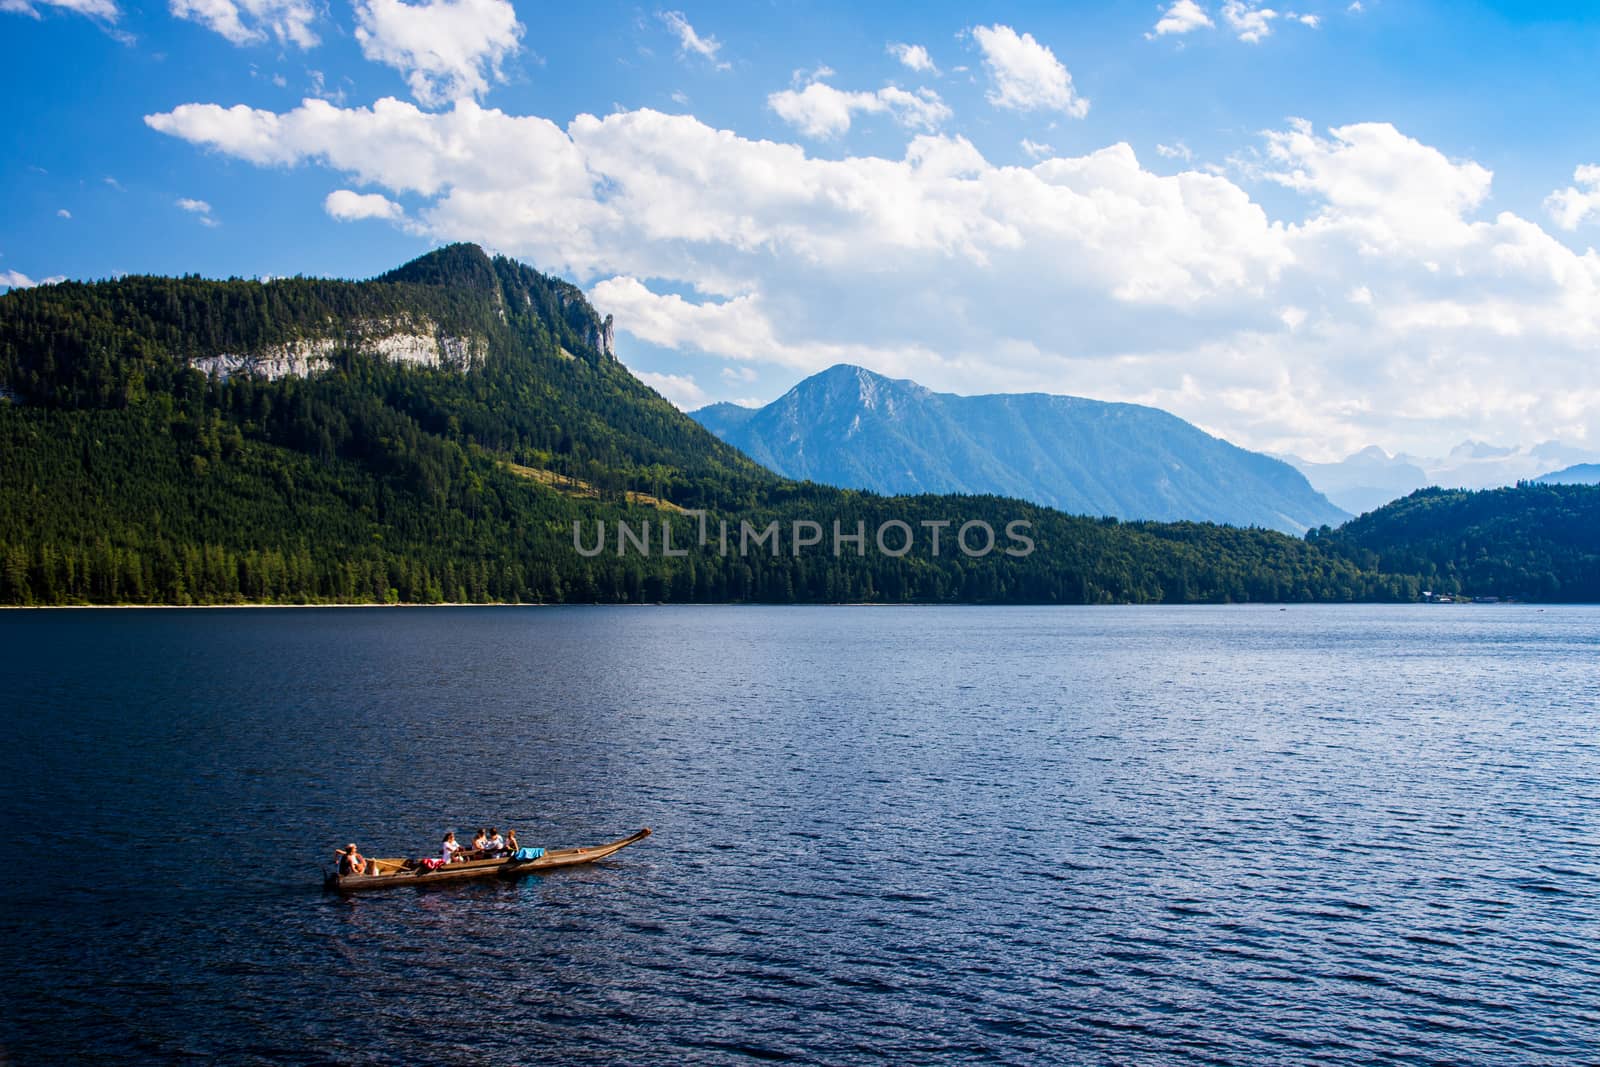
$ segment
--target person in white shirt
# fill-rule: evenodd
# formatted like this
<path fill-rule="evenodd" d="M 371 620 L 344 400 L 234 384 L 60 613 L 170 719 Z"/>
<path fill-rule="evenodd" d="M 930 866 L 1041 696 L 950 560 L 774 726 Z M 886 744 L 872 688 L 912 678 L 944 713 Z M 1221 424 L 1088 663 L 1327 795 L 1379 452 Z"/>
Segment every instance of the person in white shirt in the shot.
<path fill-rule="evenodd" d="M 499 853 L 505 850 L 505 840 L 496 828 L 490 828 L 489 835 L 486 845 L 487 850 L 492 853 Z"/>
<path fill-rule="evenodd" d="M 456 840 L 454 832 L 449 832 L 444 836 L 441 848 L 441 859 L 446 864 L 452 862 L 463 848 Z"/>

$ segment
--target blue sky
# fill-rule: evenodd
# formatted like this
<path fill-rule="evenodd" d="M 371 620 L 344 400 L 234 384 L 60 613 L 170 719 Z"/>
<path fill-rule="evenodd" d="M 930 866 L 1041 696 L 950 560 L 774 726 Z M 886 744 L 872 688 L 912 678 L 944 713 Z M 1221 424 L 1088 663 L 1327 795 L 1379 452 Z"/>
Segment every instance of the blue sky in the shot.
<path fill-rule="evenodd" d="M 845 360 L 957 392 L 1033 389 L 1157 404 L 1247 446 L 1328 458 L 1370 443 L 1436 456 L 1466 436 L 1519 445 L 1550 439 L 1600 449 L 1600 256 L 1600 138 L 1594 99 L 1600 16 L 1592 4 L 1133 2 L 1101 4 L 515 4 L 502 0 L 171 0 L 0 0 L 0 74 L 12 104 L 2 138 L 0 280 L 12 284 L 133 272 L 370 276 L 446 240 L 472 239 L 578 281 L 619 323 L 621 357 L 679 403 L 772 399 L 805 373 Z"/>

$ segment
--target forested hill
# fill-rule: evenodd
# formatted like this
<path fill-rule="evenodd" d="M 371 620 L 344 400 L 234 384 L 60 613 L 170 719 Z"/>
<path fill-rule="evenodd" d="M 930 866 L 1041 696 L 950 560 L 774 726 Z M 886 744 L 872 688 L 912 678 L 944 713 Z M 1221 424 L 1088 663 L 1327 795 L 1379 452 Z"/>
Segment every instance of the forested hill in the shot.
<path fill-rule="evenodd" d="M 576 287 L 468 244 L 445 247 L 367 283 L 291 277 L 268 282 L 134 276 L 110 282 L 57 284 L 0 295 L 0 382 L 28 406 L 129 410 L 149 399 L 196 397 L 206 392 L 208 372 L 223 371 L 231 404 L 266 405 L 266 413 L 235 410 L 233 422 L 283 423 L 273 439 L 330 453 L 344 450 L 381 408 L 391 408 L 425 432 L 448 436 L 564 473 L 627 479 L 652 466 L 651 479 L 670 469 L 703 489 L 706 481 L 770 479 L 764 471 L 693 424 L 611 358 L 609 329 Z M 413 364 L 479 372 L 448 376 L 436 404 L 359 388 L 360 397 L 342 394 L 338 384 L 359 373 L 360 356 L 375 350 L 412 358 Z M 292 416 L 271 412 L 273 396 L 297 405 Z M 347 410 L 327 410 L 334 400 L 351 405 Z"/>
<path fill-rule="evenodd" d="M 52 285 L 0 295 L 0 603 L 180 603 L 379 601 L 893 601 L 1092 602 L 1414 599 L 1419 582 L 1281 534 L 1199 524 L 1122 523 L 1082 518 L 994 496 L 884 497 L 788 481 L 750 462 L 638 381 L 611 353 L 611 327 L 570 284 L 458 244 L 364 283 L 301 278 L 265 281 L 146 277 Z M 896 520 L 918 534 L 910 552 L 793 550 L 788 532 L 796 521 L 871 531 Z M 1035 550 L 1026 556 L 952 551 L 956 530 L 976 519 L 1002 532 L 1011 521 L 1027 522 Z M 671 523 L 676 545 L 693 544 L 695 521 L 684 509 L 704 509 L 713 532 L 725 519 L 736 533 L 730 552 L 712 540 L 676 557 L 661 553 L 660 523 Z M 617 520 L 655 524 L 656 552 L 626 551 L 615 535 Z M 747 549 L 736 541 L 742 523 L 783 528 L 783 543 Z M 574 522 L 613 531 L 603 551 L 587 556 L 574 545 Z M 943 554 L 932 551 L 928 530 L 946 529 Z"/>
<path fill-rule="evenodd" d="M 1522 483 L 1515 487 L 1477 491 L 1424 488 L 1333 530 L 1323 529 L 1310 536 L 1313 543 L 1364 567 L 1418 575 L 1433 592 L 1547 601 L 1600 602 L 1600 486 Z"/>

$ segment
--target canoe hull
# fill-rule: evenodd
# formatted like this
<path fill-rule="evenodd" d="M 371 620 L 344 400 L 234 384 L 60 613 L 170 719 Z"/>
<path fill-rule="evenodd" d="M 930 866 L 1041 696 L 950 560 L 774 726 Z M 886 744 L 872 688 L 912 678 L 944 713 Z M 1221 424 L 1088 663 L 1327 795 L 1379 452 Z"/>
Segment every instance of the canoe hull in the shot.
<path fill-rule="evenodd" d="M 645 828 L 635 834 L 598 846 L 547 851 L 543 857 L 527 861 L 500 859 L 468 861 L 446 865 L 431 871 L 425 869 L 403 870 L 390 874 L 341 876 L 329 873 L 324 880 L 325 889 L 342 893 L 410 886 L 414 887 L 449 884 L 465 881 L 498 877 L 514 877 L 593 862 L 607 857 L 649 836 L 652 830 Z M 402 861 L 378 860 L 380 864 L 398 864 Z"/>

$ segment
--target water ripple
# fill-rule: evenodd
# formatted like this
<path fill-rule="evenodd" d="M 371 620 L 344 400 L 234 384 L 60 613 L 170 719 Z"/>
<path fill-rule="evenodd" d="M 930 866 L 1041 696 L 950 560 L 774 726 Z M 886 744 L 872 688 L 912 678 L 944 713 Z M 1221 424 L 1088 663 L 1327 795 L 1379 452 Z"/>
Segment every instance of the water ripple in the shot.
<path fill-rule="evenodd" d="M 1303 608 L 1299 609 L 496 609 L 0 614 L 9 702 L 0 743 L 4 825 L 64 856 L 0 887 L 0 937 L 15 948 L 0 960 L 0 1059 L 9 1062 L 689 1063 L 1513 1063 L 1600 1062 L 1600 933 L 1596 739 L 1600 609 Z M 531 844 L 584 844 L 652 824 L 656 837 L 606 862 L 540 877 L 343 899 L 316 891 L 317 869 L 350 836 L 378 854 L 429 852 L 439 832 L 511 822 Z"/>

